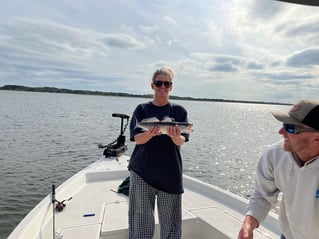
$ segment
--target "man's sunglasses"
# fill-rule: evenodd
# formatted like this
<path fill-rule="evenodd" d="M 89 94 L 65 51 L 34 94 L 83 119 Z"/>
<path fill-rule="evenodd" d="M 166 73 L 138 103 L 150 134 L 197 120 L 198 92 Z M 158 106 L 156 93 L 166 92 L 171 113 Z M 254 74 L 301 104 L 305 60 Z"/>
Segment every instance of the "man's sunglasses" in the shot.
<path fill-rule="evenodd" d="M 283 124 L 283 127 L 288 133 L 293 134 L 298 134 L 302 132 L 319 132 L 319 131 L 311 128 L 305 128 L 297 125 L 291 124 Z"/>
<path fill-rule="evenodd" d="M 168 81 L 164 81 L 154 80 L 153 83 L 156 87 L 161 87 L 164 83 L 165 88 L 168 88 L 172 86 L 172 82 Z"/>

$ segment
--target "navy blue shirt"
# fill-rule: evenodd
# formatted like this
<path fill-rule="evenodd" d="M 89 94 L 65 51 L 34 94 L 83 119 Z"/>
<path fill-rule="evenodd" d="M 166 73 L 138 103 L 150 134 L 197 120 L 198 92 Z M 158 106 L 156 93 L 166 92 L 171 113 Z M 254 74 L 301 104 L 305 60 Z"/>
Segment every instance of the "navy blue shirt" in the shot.
<path fill-rule="evenodd" d="M 136 145 L 130 159 L 129 165 L 129 169 L 132 170 L 142 178 L 147 183 L 158 190 L 174 194 L 180 194 L 184 192 L 182 176 L 183 172 L 182 161 L 180 150 L 180 146 L 175 145 L 169 136 L 165 134 L 154 137 L 144 144 Z M 166 117 L 173 118 L 178 122 L 188 122 L 187 113 L 184 107 L 177 104 L 169 103 L 164 106 L 155 106 L 151 101 L 137 106 L 133 113 L 130 124 L 130 140 L 134 142 L 134 136 L 139 133 L 143 132 L 140 128 L 136 128 L 136 121 L 140 121 L 147 118 L 156 117 L 160 120 L 162 120 Z M 189 138 L 189 134 L 185 134 L 181 134 L 185 137 L 185 143 Z"/>

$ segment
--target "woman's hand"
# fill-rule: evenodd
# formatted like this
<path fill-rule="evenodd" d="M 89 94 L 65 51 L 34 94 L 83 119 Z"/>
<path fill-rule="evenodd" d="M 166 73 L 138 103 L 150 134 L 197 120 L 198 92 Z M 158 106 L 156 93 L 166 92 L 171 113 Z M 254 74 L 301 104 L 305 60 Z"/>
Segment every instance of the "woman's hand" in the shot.
<path fill-rule="evenodd" d="M 148 142 L 149 140 L 155 136 L 161 135 L 161 132 L 159 127 L 157 126 L 153 126 L 147 131 L 143 132 L 136 135 L 135 135 L 134 139 L 137 145 L 138 144 L 144 144 Z"/>
<path fill-rule="evenodd" d="M 168 133 L 168 134 L 171 138 L 174 143 L 174 144 L 179 145 L 183 144 L 185 141 L 185 137 L 181 135 L 181 131 L 178 125 L 173 125 L 175 126 L 170 126 L 167 133 Z"/>

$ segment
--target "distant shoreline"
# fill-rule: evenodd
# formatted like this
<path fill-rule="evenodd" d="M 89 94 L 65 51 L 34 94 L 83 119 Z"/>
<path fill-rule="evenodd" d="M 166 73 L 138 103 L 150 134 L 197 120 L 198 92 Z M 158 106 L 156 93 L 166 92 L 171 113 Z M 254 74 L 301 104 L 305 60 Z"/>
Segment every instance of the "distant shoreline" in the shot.
<path fill-rule="evenodd" d="M 6 85 L 2 87 L 0 87 L 0 90 L 24 91 L 33 92 L 59 93 L 76 94 L 89 95 L 112 96 L 130 97 L 141 98 L 151 98 L 154 96 L 151 94 L 147 94 L 141 95 L 125 93 L 117 92 L 102 92 L 98 91 L 78 90 L 74 90 L 61 88 L 49 87 L 31 87 L 20 85 Z M 171 94 L 170 99 L 181 100 L 200 101 L 219 102 L 242 103 L 266 104 L 281 105 L 292 105 L 287 103 L 269 102 L 252 101 L 232 100 L 217 99 L 201 98 L 186 97 L 172 96 Z"/>

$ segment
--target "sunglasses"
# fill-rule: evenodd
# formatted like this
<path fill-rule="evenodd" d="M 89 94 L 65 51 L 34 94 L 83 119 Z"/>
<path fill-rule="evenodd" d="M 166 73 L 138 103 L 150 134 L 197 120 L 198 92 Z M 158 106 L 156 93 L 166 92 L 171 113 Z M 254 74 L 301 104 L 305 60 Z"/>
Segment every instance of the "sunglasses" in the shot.
<path fill-rule="evenodd" d="M 283 127 L 288 133 L 293 134 L 298 134 L 302 132 L 319 132 L 319 131 L 311 128 L 305 128 L 297 125 L 291 124 L 283 124 Z"/>
<path fill-rule="evenodd" d="M 168 88 L 172 86 L 172 82 L 168 81 L 164 81 L 154 80 L 153 83 L 156 87 L 161 87 L 164 83 L 165 88 Z"/>

